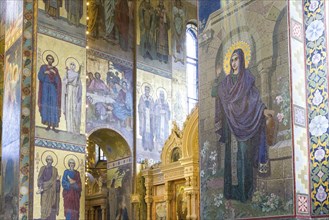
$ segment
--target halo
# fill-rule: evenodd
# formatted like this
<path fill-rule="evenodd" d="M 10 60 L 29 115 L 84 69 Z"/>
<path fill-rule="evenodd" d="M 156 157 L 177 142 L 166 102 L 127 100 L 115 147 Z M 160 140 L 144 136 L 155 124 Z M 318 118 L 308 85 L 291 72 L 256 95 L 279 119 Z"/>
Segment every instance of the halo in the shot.
<path fill-rule="evenodd" d="M 158 87 L 160 88 L 157 88 L 157 94 L 156 92 L 157 96 L 157 99 L 161 98 L 160 97 L 160 92 L 163 91 L 164 92 L 165 100 L 167 100 L 167 94 L 166 90 L 162 87 Z"/>
<path fill-rule="evenodd" d="M 65 61 L 65 66 L 68 67 L 69 67 L 71 63 L 74 63 L 75 64 L 75 68 L 74 71 L 77 72 L 80 64 L 79 63 L 74 57 L 68 57 Z"/>
<path fill-rule="evenodd" d="M 56 53 L 50 50 L 45 50 L 42 55 L 42 57 L 44 64 L 47 64 L 48 63 L 46 59 L 47 55 L 52 55 L 54 59 L 54 61 L 53 66 L 57 66 L 59 61 L 58 57 Z"/>
<path fill-rule="evenodd" d="M 68 169 L 69 169 L 68 164 L 69 159 L 73 159 L 75 162 L 75 170 L 78 170 L 80 165 L 79 160 L 79 159 L 76 155 L 72 154 L 69 154 L 65 156 L 63 161 L 64 165 L 65 168 Z"/>
<path fill-rule="evenodd" d="M 146 82 L 144 82 L 141 87 L 142 89 L 142 90 L 141 92 L 144 96 L 145 86 L 148 86 L 150 89 L 150 96 L 152 96 L 153 90 L 152 86 L 148 83 Z"/>
<path fill-rule="evenodd" d="M 243 41 L 238 41 L 230 46 L 225 55 L 224 60 L 224 71 L 227 76 L 230 72 L 230 60 L 233 52 L 237 49 L 242 49 L 244 53 L 245 63 L 245 68 L 247 68 L 249 64 L 251 57 L 251 50 L 249 44 Z"/>
<path fill-rule="evenodd" d="M 56 154 L 53 151 L 47 150 L 43 152 L 41 156 L 41 161 L 44 166 L 46 166 L 46 158 L 48 155 L 52 156 L 53 160 L 53 166 L 55 167 L 58 163 L 58 158 Z"/>

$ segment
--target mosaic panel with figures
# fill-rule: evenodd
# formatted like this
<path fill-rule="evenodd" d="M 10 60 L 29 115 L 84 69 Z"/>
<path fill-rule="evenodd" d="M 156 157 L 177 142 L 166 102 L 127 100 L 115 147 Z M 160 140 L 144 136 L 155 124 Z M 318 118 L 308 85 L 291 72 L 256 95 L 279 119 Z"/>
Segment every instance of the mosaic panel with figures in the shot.
<path fill-rule="evenodd" d="M 241 1 L 225 5 L 209 17 L 208 24 L 200 35 L 199 48 L 199 57 L 200 67 L 199 82 L 201 99 L 199 104 L 200 140 L 200 170 L 201 186 L 200 207 L 201 219 L 232 219 L 269 218 L 277 216 L 292 216 L 294 211 L 293 162 L 293 145 L 291 129 L 291 109 L 290 78 L 287 24 L 288 16 L 287 1 Z"/>
<path fill-rule="evenodd" d="M 37 219 L 55 218 L 60 219 L 67 219 L 71 217 L 75 219 L 82 219 L 84 216 L 84 211 L 85 202 L 84 198 L 85 190 L 85 154 L 61 149 L 53 149 L 36 146 L 35 148 L 34 163 L 34 185 L 33 189 L 34 193 L 33 196 L 34 202 L 33 213 L 33 217 Z"/>
<path fill-rule="evenodd" d="M 130 63 L 123 62 L 119 62 L 119 59 L 112 59 L 106 56 L 104 57 L 95 56 L 90 53 L 89 52 L 87 62 L 87 79 L 86 83 L 87 97 L 87 113 L 86 124 L 87 132 L 90 132 L 98 128 L 107 127 L 115 130 L 121 133 L 130 144 L 132 140 L 133 122 L 133 80 L 132 67 Z"/>

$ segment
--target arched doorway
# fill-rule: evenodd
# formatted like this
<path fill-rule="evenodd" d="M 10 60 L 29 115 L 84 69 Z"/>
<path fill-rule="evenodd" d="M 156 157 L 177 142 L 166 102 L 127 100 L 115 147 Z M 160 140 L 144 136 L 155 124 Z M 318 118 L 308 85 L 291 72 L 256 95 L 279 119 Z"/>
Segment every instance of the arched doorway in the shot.
<path fill-rule="evenodd" d="M 92 132 L 87 139 L 86 180 L 86 219 L 95 220 L 116 219 L 120 216 L 124 219 L 131 218 L 131 207 L 130 198 L 132 190 L 132 152 L 126 140 L 117 131 L 106 128 L 102 128 Z"/>

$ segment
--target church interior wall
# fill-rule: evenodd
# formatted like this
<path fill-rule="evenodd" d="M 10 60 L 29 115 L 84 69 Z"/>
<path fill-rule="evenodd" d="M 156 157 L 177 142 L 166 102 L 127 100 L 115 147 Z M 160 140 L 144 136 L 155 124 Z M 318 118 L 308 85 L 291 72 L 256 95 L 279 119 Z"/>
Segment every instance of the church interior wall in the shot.
<path fill-rule="evenodd" d="M 121 212 L 127 214 L 129 218 L 132 218 L 132 211 L 130 195 L 133 189 L 133 184 L 131 180 L 133 179 L 134 167 L 132 161 L 134 146 L 134 109 L 133 105 L 134 101 L 134 87 L 135 83 L 134 60 L 135 35 L 134 30 L 134 16 L 135 2 L 130 0 L 124 1 L 89 1 L 87 8 L 88 13 L 87 28 L 87 84 L 86 88 L 87 92 L 87 107 L 86 130 L 89 135 L 91 135 L 98 130 L 106 128 L 116 132 L 128 145 L 128 151 L 120 145 L 119 140 L 117 135 L 110 136 L 113 142 L 107 144 L 111 148 L 111 152 L 102 147 L 104 153 L 108 152 L 107 161 L 107 169 L 99 171 L 93 169 L 88 170 L 96 179 L 103 175 L 106 179 L 106 184 L 109 195 L 108 202 L 107 218 L 112 219 L 116 218 L 116 214 Z M 124 149 L 126 153 L 122 152 Z"/>
<path fill-rule="evenodd" d="M 137 18 L 136 24 L 137 30 L 136 35 L 136 54 L 137 68 L 136 91 L 136 108 L 141 110 L 136 110 L 137 134 L 136 141 L 137 161 L 140 162 L 147 158 L 154 162 L 159 162 L 162 147 L 171 130 L 171 122 L 176 121 L 181 127 L 188 113 L 187 104 L 187 99 L 185 47 L 185 38 L 186 24 L 191 21 L 196 21 L 196 6 L 187 1 L 164 1 L 162 10 L 165 16 L 163 26 L 156 22 L 152 21 L 151 26 L 155 31 L 148 32 L 143 13 L 157 14 L 161 7 L 160 4 L 161 1 L 151 0 L 149 6 L 146 1 L 141 1 L 137 6 L 136 10 Z M 165 95 L 164 102 L 169 107 L 163 107 L 162 111 L 167 125 L 161 128 L 156 118 L 162 118 L 155 108 L 153 117 L 154 117 L 152 124 L 153 131 L 149 132 L 150 137 L 148 141 L 140 130 L 144 129 L 142 115 L 144 114 L 141 102 L 145 96 L 145 86 L 150 87 L 150 99 L 152 103 L 160 102 L 159 95 L 161 89 Z M 175 15 L 174 11 L 179 7 L 182 24 L 175 21 Z M 163 44 L 165 48 L 164 51 L 160 51 L 156 44 L 157 40 Z M 183 37 L 177 37 L 175 30 L 182 28 Z M 182 48 L 178 55 L 176 49 L 176 44 L 180 44 Z M 148 34 L 150 34 L 150 39 L 148 40 Z M 155 34 L 160 30 L 159 35 Z M 145 46 L 148 42 L 150 46 Z"/>
<path fill-rule="evenodd" d="M 279 2 L 269 1 L 265 3 L 248 1 L 226 6 L 211 15 L 205 25 L 199 45 L 200 73 L 200 112 L 201 200 L 200 212 L 202 217 L 209 216 L 218 219 L 233 217 L 247 217 L 247 218 L 264 216 L 289 215 L 293 214 L 294 189 L 292 172 L 293 168 L 290 110 L 290 74 L 288 50 L 287 23 L 287 4 L 284 0 Z M 219 137 L 216 133 L 217 126 L 222 126 L 216 120 L 219 116 L 220 110 L 216 104 L 219 100 L 218 87 L 230 70 L 230 58 L 235 48 L 243 48 L 248 68 L 255 78 L 255 84 L 262 100 L 268 109 L 273 110 L 272 116 L 274 120 L 273 125 L 275 139 L 273 143 L 267 143 L 268 147 L 269 169 L 267 174 L 256 174 L 254 170 L 252 193 L 247 201 L 242 202 L 229 199 L 225 191 L 227 186 L 223 176 L 228 163 L 234 164 L 234 159 L 229 157 L 225 150 L 225 145 L 221 145 L 218 141 Z M 278 205 L 267 207 L 264 201 L 272 196 L 271 201 Z"/>
<path fill-rule="evenodd" d="M 20 100 L 28 97 L 34 105 L 30 106 L 32 115 L 31 128 L 28 133 L 34 139 L 31 151 L 33 155 L 23 158 L 31 161 L 30 167 L 31 181 L 27 175 L 28 162 L 19 164 L 19 136 L 23 131 L 25 125 L 19 129 L 19 116 L 16 123 L 12 122 L 14 117 L 8 116 L 11 123 L 8 127 L 4 119 L 3 125 L 16 131 L 17 139 L 10 144 L 15 144 L 16 148 L 8 147 L 4 138 L 2 152 L 4 165 L 2 170 L 11 182 L 15 178 L 15 182 L 31 182 L 33 186 L 32 198 L 25 199 L 19 202 L 29 201 L 31 205 L 23 205 L 31 208 L 32 212 L 22 209 L 20 215 L 31 215 L 35 218 L 42 218 L 41 214 L 47 204 L 41 201 L 41 195 L 42 187 L 38 184 L 40 172 L 46 165 L 46 156 L 52 156 L 52 165 L 58 174 L 60 188 L 56 195 L 59 195 L 59 210 L 56 218 L 64 218 L 64 205 L 62 181 L 65 173 L 68 169 L 68 160 L 73 159 L 81 181 L 81 194 L 77 201 L 79 208 L 80 218 L 84 219 L 85 209 L 85 173 L 81 166 L 85 163 L 86 143 L 86 137 L 99 129 L 106 128 L 118 132 L 126 141 L 133 153 L 134 123 L 133 116 L 138 115 L 133 107 L 134 98 L 138 106 L 138 101 L 142 94 L 143 85 L 149 84 L 152 90 L 155 102 L 163 91 L 165 101 L 169 106 L 167 114 L 172 116 L 165 118 L 166 129 L 157 143 L 157 149 L 154 155 L 140 155 L 136 157 L 142 159 L 149 158 L 155 162 L 159 161 L 161 148 L 170 131 L 171 122 L 175 120 L 182 125 L 188 112 L 186 104 L 187 100 L 184 52 L 180 54 L 184 59 L 176 62 L 173 56 L 175 52 L 174 19 L 171 15 L 175 3 L 171 1 L 164 1 L 167 26 L 163 30 L 168 39 L 168 57 L 160 62 L 159 57 L 152 60 L 144 59 L 139 52 L 139 27 L 135 38 L 134 19 L 139 17 L 138 8 L 133 1 L 121 1 L 122 5 L 105 5 L 111 9 L 115 9 L 117 15 L 124 16 L 117 20 L 113 19 L 113 14 L 102 14 L 100 5 L 96 5 L 97 10 L 92 11 L 93 1 L 89 1 L 89 9 L 85 0 L 76 8 L 72 7 L 69 1 L 57 1 L 55 9 L 50 7 L 50 1 L 39 1 L 34 4 L 34 14 L 26 14 L 35 18 L 35 33 L 26 32 L 22 39 L 23 3 L 27 12 L 33 4 L 24 2 L 16 7 L 20 12 L 13 10 L 13 15 L 6 14 L 11 18 L 11 23 L 1 30 L 7 29 L 5 46 L 7 50 L 1 58 L 9 57 L 4 70 L 13 73 L 10 79 L 6 78 L 4 84 L 5 90 L 4 99 L 5 105 L 11 107 L 4 110 L 4 116 L 10 114 L 20 115 Z M 87 73 L 99 72 L 102 80 L 108 84 L 108 73 L 111 68 L 119 73 L 120 82 L 115 87 L 119 90 L 127 83 L 124 111 L 118 107 L 121 103 L 116 97 L 106 95 L 100 91 L 99 97 L 95 96 L 97 89 L 88 90 L 88 85 L 91 81 Z M 56 113 L 41 113 L 40 105 L 49 107 L 50 103 L 42 103 L 41 97 L 50 91 L 43 90 L 44 83 L 37 76 L 45 73 L 43 65 L 48 64 L 49 54 L 53 58 L 54 69 L 48 71 L 57 71 L 60 81 L 55 90 L 54 96 L 61 100 L 51 107 L 57 108 Z M 117 187 L 125 201 L 130 213 L 131 209 L 130 205 L 131 181 L 134 169 L 130 158 L 128 163 L 109 170 L 107 180 L 113 179 L 113 173 L 123 172 L 121 182 Z M 23 72 L 23 66 L 32 65 L 22 61 L 29 61 L 33 54 L 34 73 L 30 74 L 25 68 L 23 81 L 32 78 L 33 82 L 21 82 L 24 87 L 32 84 L 33 94 L 27 92 L 21 95 L 21 91 L 19 75 L 14 75 L 14 71 Z M 196 21 L 196 5 L 182 0 L 184 15 L 182 26 L 184 35 L 186 21 Z M 75 76 L 79 75 L 77 82 L 79 89 L 72 97 L 78 98 L 78 106 L 68 107 L 70 84 L 65 82 L 70 77 Z M 106 110 L 105 119 L 96 114 L 96 106 L 89 102 L 98 98 L 105 100 L 99 103 Z M 18 215 L 20 205 L 13 205 L 7 208 L 6 216 L 10 219 Z M 22 44 L 29 47 L 31 54 L 22 56 Z M 18 187 L 10 196 L 14 204 L 18 196 Z M 49 122 L 47 117 L 52 114 L 57 114 L 57 122 Z M 97 25 L 86 21 L 94 16 L 97 17 Z M 15 161 L 10 161 L 5 157 L 10 154 L 15 154 Z M 6 1 L 7 8 L 13 7 L 13 1 Z M 151 1 L 153 7 L 157 7 L 160 1 Z M 18 171 L 20 167 L 22 180 L 18 181 Z M 115 25 L 112 29 L 104 23 L 111 23 Z M 136 95 L 133 90 L 133 85 L 137 85 Z M 137 76 L 135 80 L 134 68 L 137 68 Z M 90 24 L 96 25 L 97 30 L 91 28 Z M 10 104 L 5 97 L 12 97 Z M 185 40 L 180 39 L 184 49 Z M 29 114 L 25 108 L 23 115 Z M 137 134 L 137 142 L 141 139 Z M 112 115 L 106 119 L 106 114 Z M 28 40 L 31 44 L 24 44 Z M 23 145 L 28 144 L 25 139 Z M 4 189 L 7 193 L 11 190 Z M 108 28 L 113 31 L 108 32 Z M 18 99 L 13 101 L 14 97 Z"/>
<path fill-rule="evenodd" d="M 130 195 L 134 193 L 136 165 L 133 160 L 138 163 L 155 163 L 160 161 L 161 149 L 169 134 L 174 120 L 181 129 L 188 114 L 187 100 L 185 38 L 178 35 L 180 27 L 185 32 L 186 22 L 198 23 L 199 33 L 199 126 L 201 195 L 200 212 L 201 219 L 258 218 L 319 217 L 328 216 L 328 157 L 327 153 L 328 125 L 328 84 L 327 45 L 329 5 L 325 0 L 285 1 L 225 1 L 202 0 L 197 18 L 196 5 L 189 0 L 149 0 L 134 1 L 130 0 L 115 1 L 79 0 L 36 1 L 0 0 L 0 103 L 2 124 L 0 185 L 1 209 L 0 218 L 11 219 L 42 218 L 41 212 L 51 203 L 42 202 L 39 178 L 46 166 L 46 158 L 52 157 L 53 173 L 59 173 L 55 179 L 58 184 L 55 195 L 59 198 L 58 213 L 51 213 L 59 219 L 65 218 L 62 180 L 69 169 L 68 162 L 73 160 L 81 194 L 74 202 L 78 207 L 80 219 L 86 218 L 85 185 L 91 179 L 84 176 L 90 172 L 94 175 L 93 191 L 99 190 L 99 181 L 104 177 L 100 185 L 117 196 L 109 197 L 111 215 L 120 207 L 126 207 L 130 219 L 139 212 L 141 219 L 145 219 L 146 203 L 140 203 L 140 210 L 134 210 Z M 229 154 L 218 140 L 216 132 L 218 128 L 219 102 L 218 85 L 230 70 L 231 56 L 235 47 L 243 47 L 246 67 L 255 78 L 255 84 L 261 100 L 272 113 L 272 136 L 266 137 L 273 142 L 267 144 L 268 173 L 259 175 L 253 168 L 252 189 L 246 202 L 227 198 L 227 183 L 224 176 L 234 175 L 234 169 L 224 168 L 237 165 L 234 154 Z M 47 55 L 51 55 L 61 81 L 53 95 L 61 98 L 60 104 L 54 104 L 55 112 L 41 116 L 38 103 L 41 94 L 50 93 L 39 90 L 41 84 L 38 74 L 47 62 Z M 159 174 L 155 179 L 160 181 L 152 187 L 152 219 L 162 218 L 168 213 L 165 192 L 172 191 L 173 198 L 169 215 L 176 216 L 181 189 L 184 185 L 183 180 L 164 185 Z M 86 143 L 91 134 L 105 128 L 115 133 L 113 145 L 117 148 L 102 147 L 109 160 L 103 164 L 88 163 L 85 170 L 85 160 L 95 159 L 94 153 L 86 158 L 91 146 Z M 75 90 L 65 83 L 66 74 L 76 78 L 79 89 Z M 142 110 L 147 100 L 144 96 L 148 85 L 153 106 L 148 110 Z M 65 107 L 64 102 L 71 97 L 78 101 L 78 106 Z M 139 198 L 144 202 L 145 188 L 139 186 L 141 198 L 133 196 L 135 203 Z M 100 77 L 98 86 L 88 87 L 96 77 L 96 71 Z M 57 115 L 59 121 L 49 123 L 46 115 Z M 149 127 L 147 136 L 142 135 L 140 130 Z M 142 115 L 146 112 L 146 117 L 155 121 L 143 121 Z M 116 138 L 123 138 L 126 143 L 121 146 Z M 93 172 L 87 167 L 95 169 L 101 168 L 102 172 Z M 164 103 L 161 107 L 155 105 L 161 102 L 162 94 Z M 144 21 L 149 18 L 153 18 L 150 24 Z M 152 30 L 144 32 L 149 24 Z M 176 48 L 180 43 L 182 50 Z"/>

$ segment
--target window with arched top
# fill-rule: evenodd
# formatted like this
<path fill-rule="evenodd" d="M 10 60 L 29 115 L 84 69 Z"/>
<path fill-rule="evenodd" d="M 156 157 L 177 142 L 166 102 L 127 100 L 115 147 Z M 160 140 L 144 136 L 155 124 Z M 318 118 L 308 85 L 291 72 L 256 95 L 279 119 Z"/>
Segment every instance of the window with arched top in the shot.
<path fill-rule="evenodd" d="M 191 111 L 194 107 L 198 101 L 198 53 L 197 32 L 197 27 L 196 25 L 192 23 L 188 23 L 187 25 L 186 32 L 186 67 L 187 89 L 187 98 L 188 112 L 191 113 Z"/>
<path fill-rule="evenodd" d="M 107 160 L 106 156 L 105 156 L 103 151 L 96 143 L 95 146 L 95 150 L 96 156 L 95 160 L 96 158 L 96 163 L 100 162 L 105 161 Z"/>

